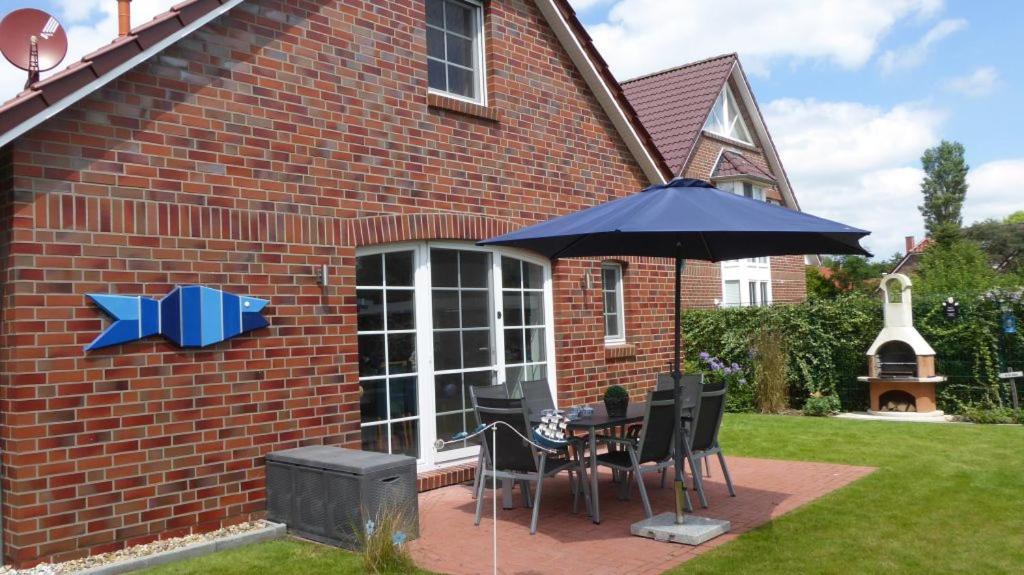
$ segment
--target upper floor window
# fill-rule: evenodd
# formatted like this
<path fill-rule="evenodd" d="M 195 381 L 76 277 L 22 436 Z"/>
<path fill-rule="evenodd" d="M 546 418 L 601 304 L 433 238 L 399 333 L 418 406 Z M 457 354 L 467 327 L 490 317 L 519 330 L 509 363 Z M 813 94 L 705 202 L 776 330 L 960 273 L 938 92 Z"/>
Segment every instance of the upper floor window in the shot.
<path fill-rule="evenodd" d="M 722 89 L 703 128 L 709 132 L 748 144 L 752 144 L 753 142 L 738 105 L 727 83 Z"/>
<path fill-rule="evenodd" d="M 428 83 L 431 91 L 480 104 L 486 104 L 483 47 L 483 5 L 474 0 L 426 0 L 428 75 Z"/>
<path fill-rule="evenodd" d="M 722 190 L 730 192 L 734 194 L 762 201 L 766 201 L 766 196 L 764 188 L 748 181 L 733 181 L 731 182 L 722 182 L 717 187 Z"/>
<path fill-rule="evenodd" d="M 767 201 L 764 188 L 748 181 L 730 181 L 720 183 L 716 186 L 721 190 L 730 192 L 734 194 L 761 201 Z M 743 260 L 738 260 L 749 264 L 764 265 L 768 265 L 769 261 L 767 257 L 757 257 Z"/>
<path fill-rule="evenodd" d="M 625 327 L 623 302 L 623 277 L 622 266 L 616 263 L 609 262 L 602 264 L 602 285 L 604 309 L 605 339 L 606 343 L 621 343 L 625 341 Z"/>

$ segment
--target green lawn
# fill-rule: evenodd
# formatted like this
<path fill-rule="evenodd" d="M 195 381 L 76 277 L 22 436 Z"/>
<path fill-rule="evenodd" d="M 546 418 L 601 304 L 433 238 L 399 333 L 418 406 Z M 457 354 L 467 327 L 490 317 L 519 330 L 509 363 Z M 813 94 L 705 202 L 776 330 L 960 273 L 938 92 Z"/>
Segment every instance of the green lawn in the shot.
<path fill-rule="evenodd" d="M 137 572 L 136 575 L 291 575 L 295 574 L 308 575 L 327 573 L 334 575 L 354 575 L 364 573 L 360 555 L 332 547 L 294 538 L 286 538 L 247 546 Z M 430 575 L 426 570 L 413 575 Z"/>
<path fill-rule="evenodd" d="M 729 414 L 722 428 L 722 443 L 730 455 L 842 463 L 875 466 L 879 471 L 747 534 L 670 572 L 674 575 L 688 573 L 1020 573 L 1024 572 L 1024 426 L 935 425 Z M 336 549 L 294 540 L 281 540 L 238 549 L 145 571 L 145 575 L 258 573 L 262 575 L 318 573 L 362 573 L 359 556 Z"/>
<path fill-rule="evenodd" d="M 721 443 L 733 455 L 878 466 L 878 471 L 807 506 L 798 509 L 672 571 L 673 575 L 688 573 L 1024 573 L 1024 426 L 938 425 L 729 414 L 722 428 Z"/>
<path fill-rule="evenodd" d="M 363 573 L 361 558 L 357 555 L 334 548 L 296 539 L 286 538 L 234 549 L 140 571 L 138 575 L 196 575 L 200 574 L 223 575 L 240 575 L 257 573 L 261 575 L 279 575 L 327 573 L 344 575 Z"/>

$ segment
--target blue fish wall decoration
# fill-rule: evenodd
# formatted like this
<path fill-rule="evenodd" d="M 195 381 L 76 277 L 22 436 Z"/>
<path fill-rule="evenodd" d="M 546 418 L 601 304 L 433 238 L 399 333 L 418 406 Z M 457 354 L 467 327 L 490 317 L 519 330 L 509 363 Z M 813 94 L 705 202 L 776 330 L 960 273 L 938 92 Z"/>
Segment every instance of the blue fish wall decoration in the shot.
<path fill-rule="evenodd" d="M 269 321 L 260 314 L 269 301 L 246 296 L 240 296 L 204 286 L 179 286 L 159 300 L 144 296 L 129 296 L 105 294 L 87 294 L 100 308 L 114 319 L 113 323 L 84 349 L 88 351 L 142 339 L 149 336 L 160 334 L 182 347 L 203 347 L 224 341 L 240 334 L 267 326 Z"/>

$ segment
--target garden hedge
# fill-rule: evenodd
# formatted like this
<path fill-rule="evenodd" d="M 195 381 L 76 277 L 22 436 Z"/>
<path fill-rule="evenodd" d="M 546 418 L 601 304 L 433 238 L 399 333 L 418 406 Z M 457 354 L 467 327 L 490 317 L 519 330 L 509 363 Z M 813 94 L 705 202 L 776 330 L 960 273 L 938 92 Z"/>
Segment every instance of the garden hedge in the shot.
<path fill-rule="evenodd" d="M 754 331 L 769 325 L 786 338 L 791 408 L 801 408 L 811 394 L 837 395 L 844 410 L 862 410 L 868 406 L 867 384 L 856 381 L 857 376 L 866 375 L 866 351 L 882 326 L 882 305 L 880 296 L 853 294 L 833 299 L 810 300 L 802 304 L 736 308 L 686 310 L 681 315 L 687 360 L 695 360 L 700 352 L 706 351 L 726 361 L 743 364 L 749 385 L 755 385 L 749 344 Z M 963 413 L 968 406 L 995 407 L 1009 405 L 1009 387 L 998 379 L 1002 358 L 1007 357 L 1019 368 L 1024 362 L 1024 345 L 1020 334 L 1007 336 L 1007 354 L 1002 353 L 1000 336 L 1002 315 L 1000 305 L 1007 307 L 1020 319 L 1024 309 L 1020 292 L 996 294 L 952 294 L 960 304 L 959 319 L 946 319 L 943 309 L 944 297 L 914 297 L 915 326 L 936 351 L 937 370 L 949 380 L 938 388 L 940 408 L 952 413 Z M 730 402 L 733 410 L 752 408 L 750 402 Z M 737 389 L 739 396 L 754 396 Z"/>

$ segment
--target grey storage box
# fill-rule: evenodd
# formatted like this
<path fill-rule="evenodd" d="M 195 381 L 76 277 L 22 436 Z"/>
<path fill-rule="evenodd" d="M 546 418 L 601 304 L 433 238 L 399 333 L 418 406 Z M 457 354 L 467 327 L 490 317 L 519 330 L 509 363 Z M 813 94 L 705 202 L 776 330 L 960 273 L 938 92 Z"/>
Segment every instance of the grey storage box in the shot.
<path fill-rule="evenodd" d="M 418 536 L 418 503 L 415 459 L 407 456 L 386 454 L 327 446 L 309 446 L 267 454 L 266 492 L 268 520 L 286 524 L 289 530 L 298 535 L 324 543 L 354 549 L 358 546 L 357 530 L 362 530 L 369 519 L 375 519 L 381 509 L 387 507 L 400 510 L 409 523 L 406 534 L 411 539 Z"/>

